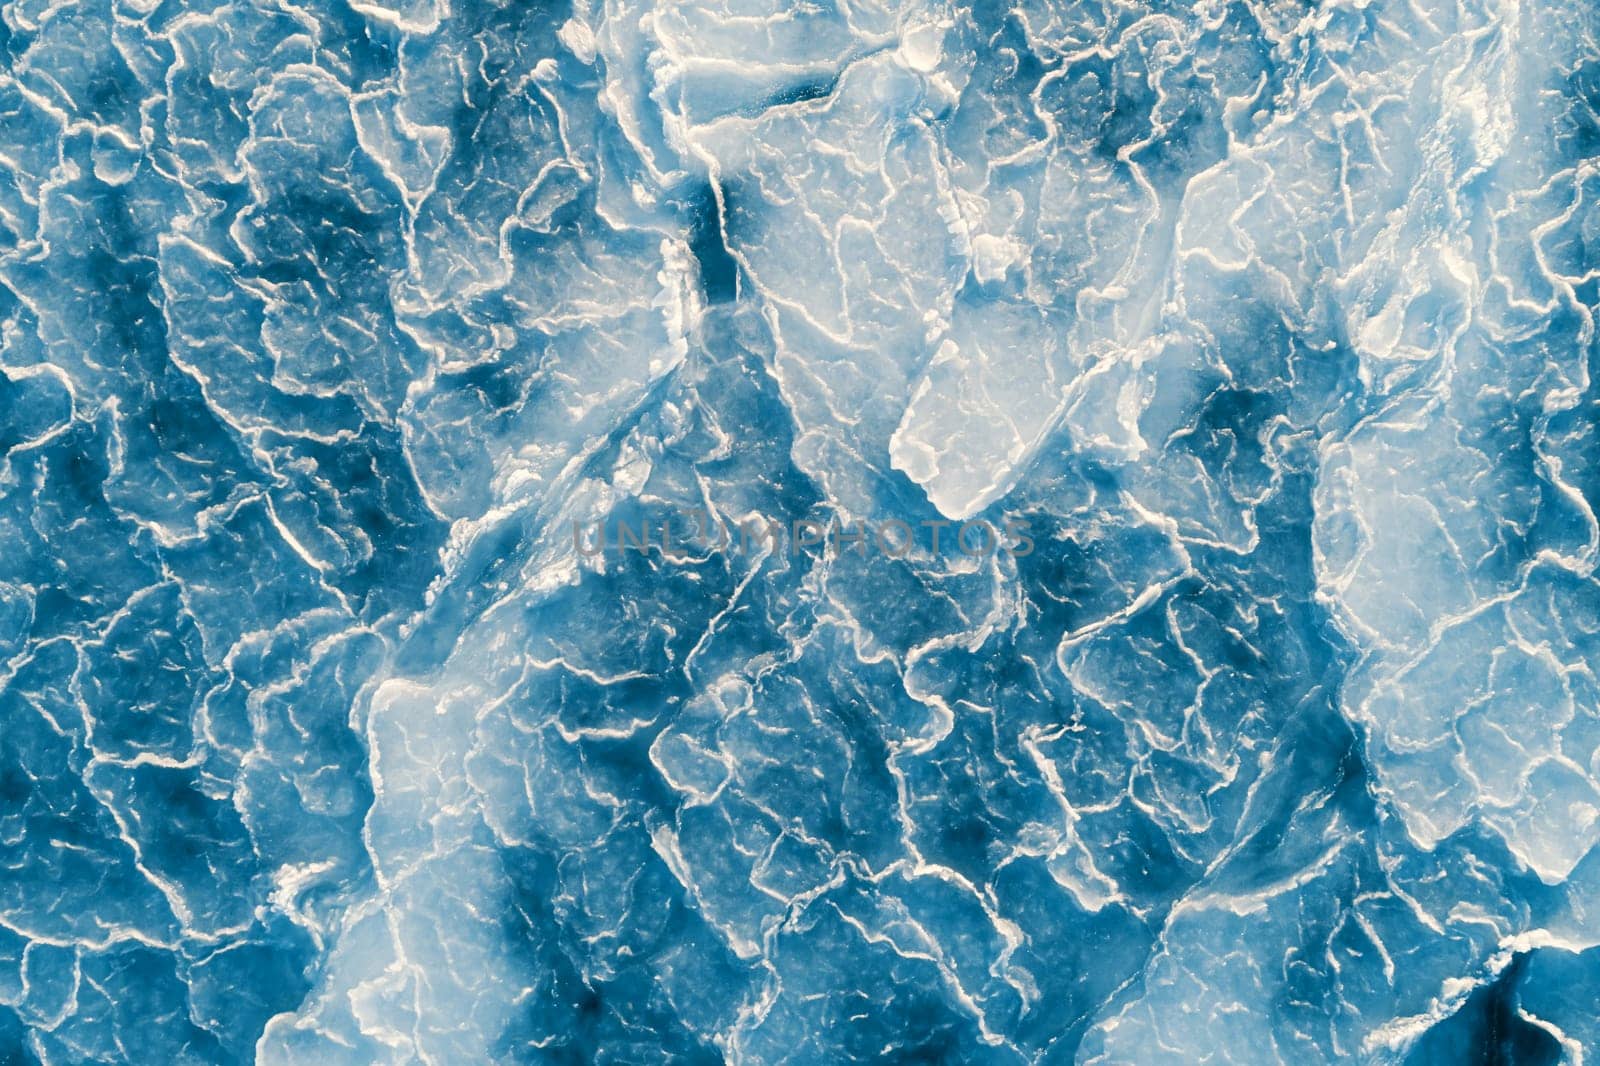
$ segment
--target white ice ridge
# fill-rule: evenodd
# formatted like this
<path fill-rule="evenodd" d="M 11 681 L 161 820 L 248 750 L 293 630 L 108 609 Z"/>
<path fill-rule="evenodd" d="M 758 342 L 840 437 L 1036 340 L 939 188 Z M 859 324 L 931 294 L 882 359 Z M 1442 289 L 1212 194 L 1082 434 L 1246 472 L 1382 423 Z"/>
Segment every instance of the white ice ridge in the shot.
<path fill-rule="evenodd" d="M 1590 0 L 1075 0 L 568 0 L 540 4 L 441 0 L 11 0 L 0 11 L 0 1063 L 749 1063 L 1396 1063 L 1600 1061 L 1600 381 L 1600 6 Z M 1022 530 L 1028 551 L 964 550 L 958 529 Z M 840 529 L 902 527 L 902 551 Z"/>

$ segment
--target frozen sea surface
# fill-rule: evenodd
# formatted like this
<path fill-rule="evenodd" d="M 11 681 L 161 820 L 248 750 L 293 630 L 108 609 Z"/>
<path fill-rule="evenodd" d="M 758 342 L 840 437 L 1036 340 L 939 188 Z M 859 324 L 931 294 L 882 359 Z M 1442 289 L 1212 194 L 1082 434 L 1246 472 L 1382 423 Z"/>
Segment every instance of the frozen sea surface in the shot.
<path fill-rule="evenodd" d="M 1594 1063 L 1600 1056 L 1600 358 L 1600 5 L 1591 0 L 1020 0 L 959 6 L 928 0 L 8 0 L 0 10 L 0 1053 L 3 1064 L 955 1063 L 1038 1064 Z"/>

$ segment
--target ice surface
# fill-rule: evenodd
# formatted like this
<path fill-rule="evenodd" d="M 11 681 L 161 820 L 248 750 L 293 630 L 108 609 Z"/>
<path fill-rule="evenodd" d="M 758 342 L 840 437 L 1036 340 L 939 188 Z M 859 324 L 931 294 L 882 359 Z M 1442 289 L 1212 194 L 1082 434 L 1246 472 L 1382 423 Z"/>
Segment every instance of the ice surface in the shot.
<path fill-rule="evenodd" d="M 1600 1057 L 1600 398 L 1594 378 L 1600 262 L 1600 7 L 1568 0 L 1102 3 L 424 0 L 12 0 L 0 22 L 0 1061 L 7 1063 L 1105 1063 L 1573 1063 Z M 824 533 L 903 522 L 898 548 Z M 968 551 L 975 523 L 1027 537 Z"/>

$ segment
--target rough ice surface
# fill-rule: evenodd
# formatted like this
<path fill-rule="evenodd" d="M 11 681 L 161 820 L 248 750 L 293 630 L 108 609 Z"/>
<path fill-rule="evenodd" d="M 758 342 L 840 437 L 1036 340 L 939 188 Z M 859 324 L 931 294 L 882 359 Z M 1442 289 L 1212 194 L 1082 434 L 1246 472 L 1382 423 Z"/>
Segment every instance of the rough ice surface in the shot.
<path fill-rule="evenodd" d="M 1594 1063 L 1600 1056 L 1600 347 L 1600 8 L 1590 0 L 1034 0 L 954 6 L 934 0 L 8 0 L 0 14 L 0 1062 L 176 1064 L 777 1063 Z M 906 524 L 904 551 L 818 538 L 742 541 L 746 523 Z M 683 543 L 591 552 L 577 535 L 695 511 L 704 525 Z M 1033 551 L 958 551 L 960 523 L 1027 530 Z"/>

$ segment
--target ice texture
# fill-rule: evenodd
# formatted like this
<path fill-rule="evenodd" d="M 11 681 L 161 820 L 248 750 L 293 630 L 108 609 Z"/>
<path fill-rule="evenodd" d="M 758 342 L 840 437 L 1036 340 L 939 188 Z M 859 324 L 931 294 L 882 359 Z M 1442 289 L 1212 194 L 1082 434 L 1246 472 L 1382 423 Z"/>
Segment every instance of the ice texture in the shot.
<path fill-rule="evenodd" d="M 1586 1063 L 1600 1057 L 1600 345 L 1600 6 L 1589 0 L 1026 0 L 958 6 L 936 0 L 9 0 L 0 13 L 0 1064 L 929 1063 L 1041 1064 Z M 899 550 L 795 533 L 894 522 L 914 534 Z M 576 530 L 657 529 L 670 515 L 680 538 L 590 550 Z M 1025 531 L 1031 550 L 964 551 L 961 526 Z"/>

